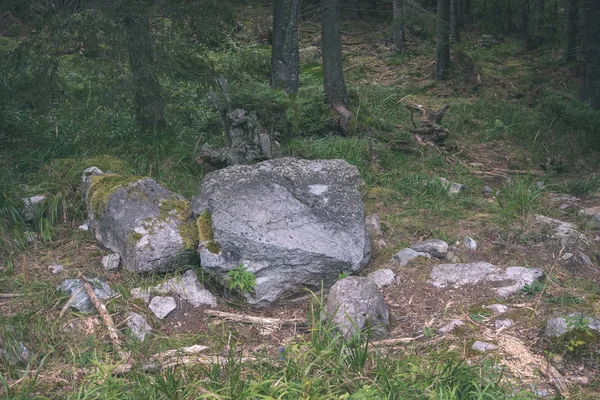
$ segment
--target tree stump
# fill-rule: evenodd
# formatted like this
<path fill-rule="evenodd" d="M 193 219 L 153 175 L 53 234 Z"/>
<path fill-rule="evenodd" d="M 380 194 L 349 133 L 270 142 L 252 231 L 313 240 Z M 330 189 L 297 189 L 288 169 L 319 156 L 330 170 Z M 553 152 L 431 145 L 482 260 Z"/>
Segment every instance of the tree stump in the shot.
<path fill-rule="evenodd" d="M 450 132 L 448 130 L 440 125 L 443 118 L 449 108 L 449 105 L 445 105 L 440 110 L 432 110 L 422 105 L 415 103 L 410 103 L 405 106 L 411 113 L 411 120 L 413 124 L 413 129 L 409 130 L 414 136 L 417 141 L 421 144 L 427 145 L 427 143 L 434 144 L 442 144 Z M 415 112 L 420 114 L 420 119 L 418 125 L 415 121 L 414 116 Z"/>

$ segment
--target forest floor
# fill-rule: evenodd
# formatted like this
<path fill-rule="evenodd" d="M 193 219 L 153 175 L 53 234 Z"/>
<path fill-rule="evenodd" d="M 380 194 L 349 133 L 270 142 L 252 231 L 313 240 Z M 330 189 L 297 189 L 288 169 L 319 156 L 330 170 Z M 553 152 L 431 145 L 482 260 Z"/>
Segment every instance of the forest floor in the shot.
<path fill-rule="evenodd" d="M 355 119 L 352 137 L 310 134 L 313 122 L 298 125 L 307 131 L 283 143 L 286 154 L 309 158 L 344 158 L 358 167 L 366 184 L 363 191 L 368 214 L 378 213 L 383 233 L 374 243 L 373 259 L 361 275 L 383 268 L 393 269 L 397 283 L 382 289 L 391 313 L 390 339 L 407 339 L 392 345 L 372 346 L 360 372 L 352 361 L 336 365 L 345 349 L 325 353 L 319 346 L 330 346 L 316 327 L 311 307 L 319 307 L 319 293 L 279 307 L 254 309 L 220 298 L 218 310 L 262 317 L 306 319 L 310 326 L 264 326 L 226 321 L 182 304 L 163 320 L 155 319 L 144 304 L 130 298 L 130 288 L 159 284 L 174 275 L 141 276 L 124 270 L 104 271 L 99 260 L 109 252 L 94 241 L 93 234 L 76 228 L 84 222 L 82 213 L 64 211 L 68 196 L 76 196 L 77 179 L 61 188 L 63 209 L 51 240 L 41 238 L 3 258 L 0 267 L 0 335 L 6 343 L 24 343 L 33 356 L 28 366 L 0 363 L 0 395 L 9 398 L 259 398 L 334 398 L 338 399 L 421 398 L 458 398 L 438 388 L 478 380 L 483 394 L 487 382 L 500 388 L 486 398 L 564 398 L 591 399 L 600 397 L 600 335 L 584 327 L 559 341 L 542 337 L 547 319 L 580 311 L 600 319 L 600 232 L 579 210 L 600 205 L 599 154 L 589 150 L 590 136 L 595 133 L 586 120 L 587 110 L 576 105 L 577 83 L 573 67 L 560 61 L 560 52 L 549 48 L 527 52 L 518 40 L 468 32 L 452 47 L 453 71 L 448 82 L 432 81 L 433 43 L 409 33 L 406 54 L 392 54 L 385 25 L 345 20 L 343 41 L 345 69 Z M 191 366 L 155 374 L 113 375 L 119 360 L 113 352 L 100 316 L 70 312 L 60 315 L 67 298 L 54 289 L 65 279 L 80 273 L 105 280 L 119 295 L 106 304 L 120 330 L 128 310 L 145 315 L 155 331 L 142 344 L 124 333 L 124 348 L 138 364 L 163 351 L 198 344 L 209 347 L 204 353 L 227 361 Z M 446 262 L 488 262 L 496 265 L 543 268 L 547 279 L 508 299 L 498 299 L 484 287 L 451 290 L 435 288 L 426 282 L 432 268 L 441 262 L 435 259 L 402 266 L 390 260 L 394 253 L 422 239 L 443 239 L 452 246 Z M 187 155 L 176 159 L 169 146 L 154 148 L 166 153 L 155 169 L 124 145 L 104 146 L 101 151 L 126 160 L 138 174 L 149 175 L 189 197 L 202 179 L 203 168 L 193 164 L 193 143 L 187 143 Z M 594 266 L 582 267 L 561 262 L 566 250 L 548 239 L 549 231 L 534 221 L 538 214 L 573 223 L 589 240 L 585 248 Z M 412 141 L 409 101 L 434 109 L 451 105 L 442 125 L 450 131 L 443 146 L 423 147 Z M 264 59 L 264 34 L 254 29 L 266 20 L 267 9 L 247 7 L 241 14 L 242 28 L 230 38 L 242 50 L 231 57 L 243 65 Z M 302 65 L 300 99 L 309 98 L 321 84 L 320 64 Z M 320 27 L 311 20 L 301 23 L 302 48 L 318 44 Z M 439 182 L 440 177 L 466 185 L 466 190 L 452 197 Z M 5 171 L 18 164 L 19 153 L 0 152 L 0 163 Z M 499 349 L 483 354 L 470 349 L 475 339 L 495 343 Z M 445 336 L 436 330 L 455 318 L 466 324 Z M 91 142 L 69 156 L 81 159 L 95 155 Z M 505 304 L 510 310 L 499 317 L 483 307 L 493 303 Z M 66 59 L 63 74 L 81 75 L 80 65 Z M 31 184 L 29 174 L 5 173 L 18 184 Z M 478 241 L 477 251 L 466 249 L 461 243 L 466 235 Z M 495 319 L 512 319 L 510 328 L 495 329 Z M 33 175 L 46 177 L 54 155 Z M 403 360 L 394 371 L 381 369 L 392 360 Z M 64 271 L 54 275 L 47 266 L 62 264 Z M 165 82 L 174 96 L 180 86 Z M 220 55 L 217 50 L 211 56 L 219 66 Z M 395 373 L 406 387 L 390 378 Z M 77 169 L 61 174 L 79 176 Z M 169 166 L 189 163 L 179 170 Z M 551 364 L 558 375 L 547 372 Z M 80 90 L 74 82 L 68 90 Z"/>

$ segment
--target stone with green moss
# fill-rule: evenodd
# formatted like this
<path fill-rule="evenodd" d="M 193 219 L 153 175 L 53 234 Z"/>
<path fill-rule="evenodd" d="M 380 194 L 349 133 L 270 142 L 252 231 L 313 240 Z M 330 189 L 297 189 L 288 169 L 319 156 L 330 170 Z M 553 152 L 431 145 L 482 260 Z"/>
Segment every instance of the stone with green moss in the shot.
<path fill-rule="evenodd" d="M 212 253 L 217 254 L 220 252 L 220 248 L 218 244 L 214 242 L 214 234 L 212 226 L 212 218 L 210 212 L 204 211 L 197 219 L 196 223 L 199 240 L 206 249 Z"/>

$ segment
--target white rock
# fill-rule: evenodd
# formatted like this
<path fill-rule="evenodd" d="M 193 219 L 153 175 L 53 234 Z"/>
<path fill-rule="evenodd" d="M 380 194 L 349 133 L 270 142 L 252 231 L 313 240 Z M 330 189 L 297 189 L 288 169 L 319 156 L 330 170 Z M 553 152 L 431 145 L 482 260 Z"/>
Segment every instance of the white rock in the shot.
<path fill-rule="evenodd" d="M 501 304 L 494 304 L 486 306 L 485 307 L 485 308 L 490 309 L 496 313 L 499 314 L 505 313 L 505 312 L 510 308 L 505 305 Z"/>
<path fill-rule="evenodd" d="M 149 309 L 155 314 L 157 318 L 162 319 L 166 317 L 169 313 L 176 309 L 176 303 L 173 297 L 167 297 L 157 296 L 152 298 L 149 305 Z"/>
<path fill-rule="evenodd" d="M 366 277 L 371 280 L 379 288 L 389 285 L 393 284 L 395 281 L 395 275 L 393 271 L 389 269 L 383 269 L 372 272 Z"/>
<path fill-rule="evenodd" d="M 63 265 L 57 264 L 51 264 L 51 265 L 47 267 L 53 274 L 57 274 L 64 271 L 65 269 Z"/>
<path fill-rule="evenodd" d="M 114 254 L 107 255 L 103 257 L 101 262 L 104 268 L 105 269 L 111 271 L 109 270 L 114 270 L 118 268 L 120 263 L 120 255 L 117 253 L 112 253 Z"/>
<path fill-rule="evenodd" d="M 366 217 L 366 223 L 367 229 L 372 238 L 383 235 L 382 234 L 380 220 L 380 218 L 378 214 L 371 214 Z"/>
<path fill-rule="evenodd" d="M 464 322 L 460 320 L 452 320 L 447 324 L 438 329 L 437 333 L 442 334 L 449 333 L 453 331 L 456 327 L 463 326 Z"/>
<path fill-rule="evenodd" d="M 463 239 L 463 243 L 465 247 L 471 250 L 475 251 L 477 248 L 477 242 L 472 238 L 468 236 L 467 236 Z"/>
<path fill-rule="evenodd" d="M 81 230 L 88 231 L 89 229 L 89 227 L 87 223 L 84 223 L 77 228 Z"/>
<path fill-rule="evenodd" d="M 130 290 L 130 294 L 132 299 L 142 299 L 146 304 L 149 303 L 150 299 L 150 289 L 145 288 L 141 288 L 137 287 L 139 288 L 134 288 Z"/>
<path fill-rule="evenodd" d="M 25 222 L 30 222 L 34 220 L 36 216 L 39 212 L 41 205 L 46 198 L 46 196 L 42 195 L 38 195 L 34 196 L 27 197 L 22 199 L 24 206 L 21 214 Z"/>
<path fill-rule="evenodd" d="M 431 239 L 416 243 L 410 248 L 418 252 L 422 252 L 427 253 L 436 258 L 445 258 L 447 254 L 449 245 L 444 241 L 435 239 Z"/>
<path fill-rule="evenodd" d="M 193 270 L 187 270 L 181 277 L 177 277 L 170 279 L 164 283 L 159 285 L 151 289 L 152 293 L 163 295 L 169 294 L 178 296 L 189 303 L 195 308 L 201 305 L 207 305 L 211 307 L 217 307 L 217 302 L 216 297 L 201 284 Z"/>
<path fill-rule="evenodd" d="M 423 257 L 428 259 L 432 259 L 431 258 L 430 254 L 422 252 L 418 252 L 410 248 L 405 248 L 395 254 L 391 259 L 399 262 L 401 266 L 405 266 L 415 259 L 419 257 Z"/>
<path fill-rule="evenodd" d="M 475 341 L 472 346 L 472 349 L 481 352 L 485 352 L 489 351 L 494 350 L 498 347 L 497 346 L 493 344 L 481 341 Z"/>
<path fill-rule="evenodd" d="M 134 312 L 130 312 L 128 316 L 127 326 L 131 331 L 132 335 L 140 341 L 144 341 L 147 334 L 151 332 L 152 328 L 143 316 Z"/>
<path fill-rule="evenodd" d="M 494 323 L 496 329 L 504 328 L 508 328 L 512 326 L 513 325 L 513 321 L 510 319 L 502 319 L 498 320 L 495 320 Z"/>

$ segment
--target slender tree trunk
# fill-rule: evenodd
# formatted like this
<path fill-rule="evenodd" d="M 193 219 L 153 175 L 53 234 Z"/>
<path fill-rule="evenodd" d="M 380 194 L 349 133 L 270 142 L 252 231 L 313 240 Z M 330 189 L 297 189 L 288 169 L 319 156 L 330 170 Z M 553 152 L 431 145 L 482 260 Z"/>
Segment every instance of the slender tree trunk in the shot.
<path fill-rule="evenodd" d="M 126 15 L 124 22 L 127 38 L 127 44 L 130 62 L 131 71 L 134 83 L 134 87 L 136 108 L 136 114 L 139 122 L 143 129 L 165 128 L 166 124 L 164 113 L 164 104 L 160 92 L 160 86 L 154 70 L 154 64 L 152 46 L 152 38 L 148 19 L 144 17 L 132 15 Z"/>
<path fill-rule="evenodd" d="M 450 0 L 450 24 L 451 38 L 452 42 L 457 43 L 460 41 L 459 35 L 458 8 L 458 0 Z"/>
<path fill-rule="evenodd" d="M 458 29 L 461 30 L 464 28 L 464 0 L 456 0 L 457 4 L 457 15 Z"/>
<path fill-rule="evenodd" d="M 600 12 L 600 2 L 597 0 L 583 0 L 583 5 L 582 9 L 583 17 L 582 54 L 583 65 L 581 79 L 581 90 L 580 95 L 581 99 L 595 109 L 600 109 Z"/>
<path fill-rule="evenodd" d="M 272 46 L 271 69 L 271 86 L 274 88 L 280 88 L 289 93 L 297 93 L 298 89 L 299 73 L 299 57 L 298 28 L 297 24 L 300 8 L 300 0 L 275 0 L 273 10 L 273 27 Z"/>
<path fill-rule="evenodd" d="M 544 5 L 544 0 L 536 0 L 535 5 L 533 17 L 533 24 L 534 22 L 533 30 L 533 34 L 532 43 L 533 47 L 537 47 L 541 45 L 544 40 L 542 30 L 543 32 L 543 21 L 544 9 L 545 3 Z"/>
<path fill-rule="evenodd" d="M 437 24 L 436 39 L 436 48 L 435 67 L 434 80 L 445 80 L 448 75 L 450 63 L 449 34 L 450 4 L 450 0 L 438 0 Z"/>
<path fill-rule="evenodd" d="M 572 62 L 576 60 L 577 52 L 578 23 L 577 19 L 579 11 L 578 4 L 578 0 L 566 0 L 565 4 L 566 24 L 566 28 L 567 42 L 564 57 L 566 62 Z"/>
<path fill-rule="evenodd" d="M 341 32 L 339 18 L 338 0 L 322 0 L 322 49 L 323 65 L 324 87 L 327 103 L 339 113 L 341 118 L 340 123 L 340 127 L 343 134 L 349 134 L 349 124 L 354 115 L 347 108 L 347 91 L 344 78 L 341 42 Z"/>
<path fill-rule="evenodd" d="M 399 52 L 404 51 L 405 47 L 405 41 L 404 18 L 404 11 L 403 7 L 404 0 L 393 0 L 393 23 L 392 27 L 393 37 L 393 47 L 394 51 Z"/>
<path fill-rule="evenodd" d="M 462 15 L 463 25 L 466 25 L 471 23 L 471 0 L 462 0 Z"/>

